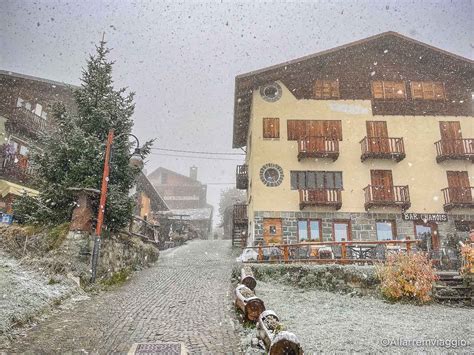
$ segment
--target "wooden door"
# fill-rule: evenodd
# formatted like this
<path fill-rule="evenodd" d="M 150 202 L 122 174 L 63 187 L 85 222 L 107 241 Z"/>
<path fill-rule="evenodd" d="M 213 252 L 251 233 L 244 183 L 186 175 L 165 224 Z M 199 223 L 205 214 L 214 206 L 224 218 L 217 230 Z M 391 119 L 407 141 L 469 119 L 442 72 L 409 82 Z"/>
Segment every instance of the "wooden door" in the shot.
<path fill-rule="evenodd" d="M 450 202 L 472 202 L 472 197 L 469 180 L 468 171 L 447 171 L 447 175 L 449 191 Z"/>
<path fill-rule="evenodd" d="M 448 122 L 440 122 L 440 131 L 442 143 L 442 150 L 443 154 L 463 154 L 464 150 L 462 140 L 462 135 L 461 131 L 460 122 L 456 121 L 450 121 Z"/>
<path fill-rule="evenodd" d="M 280 218 L 263 218 L 263 225 L 264 229 L 263 234 L 264 241 L 266 245 L 273 244 L 282 244 L 282 222 Z"/>
<path fill-rule="evenodd" d="M 367 121 L 366 124 L 367 133 L 368 145 L 369 152 L 380 153 L 386 153 L 390 152 L 390 148 L 388 139 L 388 135 L 387 126 L 385 121 Z"/>
<path fill-rule="evenodd" d="M 392 172 L 389 170 L 371 170 L 371 176 L 372 192 L 374 201 L 392 201 L 394 198 L 393 183 L 392 176 Z"/>

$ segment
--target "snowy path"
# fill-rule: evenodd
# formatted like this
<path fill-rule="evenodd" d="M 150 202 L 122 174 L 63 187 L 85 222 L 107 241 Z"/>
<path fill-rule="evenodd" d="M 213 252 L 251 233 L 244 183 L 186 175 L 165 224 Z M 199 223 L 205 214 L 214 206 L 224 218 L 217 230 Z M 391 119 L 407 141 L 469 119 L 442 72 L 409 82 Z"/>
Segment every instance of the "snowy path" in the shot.
<path fill-rule="evenodd" d="M 116 352 L 125 353 L 136 342 L 171 341 L 183 341 L 192 353 L 201 352 L 219 354 L 229 352 L 239 352 L 239 339 L 234 328 L 230 290 L 230 280 L 232 259 L 229 241 L 193 241 L 187 245 L 162 253 L 156 265 L 137 274 L 125 285 L 111 292 L 77 304 L 73 308 L 52 317 L 27 333 L 26 337 L 17 339 L 6 352 L 58 353 L 71 352 L 86 352 L 101 353 Z"/>

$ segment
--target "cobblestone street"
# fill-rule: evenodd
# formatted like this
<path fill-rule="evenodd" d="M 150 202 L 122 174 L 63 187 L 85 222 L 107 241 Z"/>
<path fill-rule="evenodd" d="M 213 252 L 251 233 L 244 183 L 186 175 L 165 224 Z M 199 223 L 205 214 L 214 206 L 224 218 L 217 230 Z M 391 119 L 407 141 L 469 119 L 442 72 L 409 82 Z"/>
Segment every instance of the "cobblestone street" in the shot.
<path fill-rule="evenodd" d="M 239 352 L 239 338 L 234 329 L 230 283 L 232 260 L 230 243 L 226 241 L 193 241 L 184 246 L 162 252 L 158 261 L 154 266 L 134 275 L 130 281 L 115 290 L 76 304 L 72 309 L 54 315 L 34 328 L 26 332 L 26 336 L 17 338 L 10 348 L 2 350 L 9 352 L 59 353 L 69 352 L 90 352 L 95 353 L 118 352 L 127 352 L 134 342 L 183 341 L 191 353 L 211 353 L 215 354 Z"/>

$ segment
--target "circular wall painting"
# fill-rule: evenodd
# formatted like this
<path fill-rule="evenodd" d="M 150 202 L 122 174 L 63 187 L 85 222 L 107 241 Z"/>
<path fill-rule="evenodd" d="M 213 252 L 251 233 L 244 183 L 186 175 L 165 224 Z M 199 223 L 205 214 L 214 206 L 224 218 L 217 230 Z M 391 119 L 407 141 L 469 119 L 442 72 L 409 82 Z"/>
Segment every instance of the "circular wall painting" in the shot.
<path fill-rule="evenodd" d="M 275 187 L 281 184 L 283 180 L 284 177 L 283 170 L 280 166 L 276 164 L 268 163 L 263 166 L 260 170 L 260 177 L 262 181 L 266 186 L 271 187 Z"/>
<path fill-rule="evenodd" d="M 264 100 L 270 102 L 274 102 L 280 99 L 282 95 L 282 91 L 281 87 L 278 83 L 274 82 L 266 84 L 260 87 L 260 94 Z"/>

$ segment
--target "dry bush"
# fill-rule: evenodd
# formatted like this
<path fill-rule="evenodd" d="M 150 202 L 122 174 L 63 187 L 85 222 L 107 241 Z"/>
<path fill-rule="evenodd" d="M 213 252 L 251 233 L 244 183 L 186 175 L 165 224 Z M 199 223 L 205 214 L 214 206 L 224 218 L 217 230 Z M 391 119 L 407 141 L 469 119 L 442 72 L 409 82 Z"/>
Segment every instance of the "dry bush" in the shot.
<path fill-rule="evenodd" d="M 430 261 L 425 253 L 403 254 L 399 254 L 389 256 L 384 264 L 380 264 L 376 266 L 376 273 L 381 282 L 380 288 L 383 296 L 392 301 L 406 300 L 407 301 L 414 301 L 418 303 L 426 303 L 431 301 L 431 294 L 433 283 L 437 278 L 436 273 Z"/>

